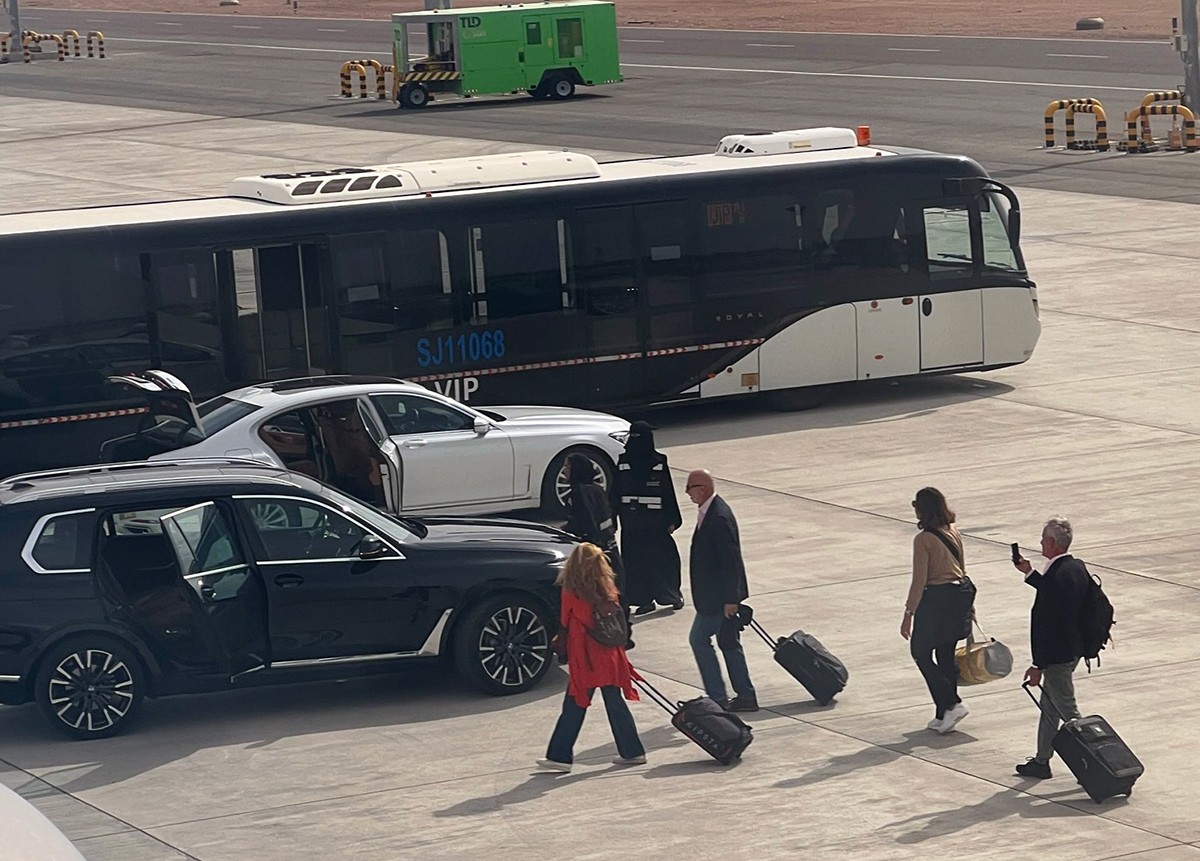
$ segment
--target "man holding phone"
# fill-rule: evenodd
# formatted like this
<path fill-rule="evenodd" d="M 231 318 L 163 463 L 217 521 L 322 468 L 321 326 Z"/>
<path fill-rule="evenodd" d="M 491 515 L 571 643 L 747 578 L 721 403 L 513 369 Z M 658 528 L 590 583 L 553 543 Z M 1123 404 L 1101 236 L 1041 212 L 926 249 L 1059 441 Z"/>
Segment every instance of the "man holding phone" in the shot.
<path fill-rule="evenodd" d="M 1073 674 L 1082 655 L 1082 622 L 1083 600 L 1092 581 L 1084 564 L 1067 553 L 1073 538 L 1073 528 L 1066 518 L 1054 517 L 1044 524 L 1041 540 L 1041 554 L 1047 561 L 1040 572 L 1021 556 L 1018 545 L 1012 544 L 1013 563 L 1025 576 L 1025 581 L 1037 591 L 1031 614 L 1031 640 L 1032 664 L 1025 673 L 1024 682 L 1041 688 L 1042 714 L 1038 729 L 1036 755 L 1015 767 L 1017 775 L 1039 779 L 1049 779 L 1052 775 L 1049 762 L 1053 754 L 1052 742 L 1059 726 L 1059 719 L 1046 714 L 1056 712 L 1066 721 L 1080 716 L 1074 693 Z"/>

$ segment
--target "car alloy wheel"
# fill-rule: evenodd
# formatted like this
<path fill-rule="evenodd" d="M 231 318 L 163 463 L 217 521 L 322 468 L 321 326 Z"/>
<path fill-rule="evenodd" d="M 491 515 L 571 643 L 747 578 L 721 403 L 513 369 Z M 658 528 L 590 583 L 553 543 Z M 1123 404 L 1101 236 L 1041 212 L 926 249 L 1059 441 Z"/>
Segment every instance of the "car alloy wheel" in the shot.
<path fill-rule="evenodd" d="M 524 606 L 509 606 L 495 612 L 482 628 L 478 646 L 480 664 L 487 676 L 502 687 L 521 687 L 536 679 L 549 657 L 549 634 L 536 613 Z"/>
<path fill-rule="evenodd" d="M 112 730 L 128 716 L 135 701 L 135 680 L 127 663 L 109 651 L 102 649 L 86 649 L 73 651 L 56 664 L 48 679 L 47 700 L 58 719 L 72 730 L 94 734 Z"/>
<path fill-rule="evenodd" d="M 529 689 L 541 679 L 550 668 L 550 611 L 541 601 L 531 595 L 513 593 L 493 597 L 470 609 L 460 624 L 456 626 L 454 655 L 459 674 L 480 690 L 493 695 L 513 694 Z"/>
<path fill-rule="evenodd" d="M 557 467 L 553 480 L 553 493 L 554 501 L 557 505 L 557 511 L 551 513 L 560 513 L 565 516 L 566 508 L 570 493 L 570 484 L 565 473 L 565 465 L 567 457 L 572 454 L 583 454 L 592 465 L 596 473 L 596 484 L 608 493 L 611 479 L 611 467 L 595 451 L 584 448 L 572 448 L 562 453 L 554 462 L 552 468 Z"/>
<path fill-rule="evenodd" d="M 144 694 L 145 672 L 136 654 L 121 640 L 100 633 L 76 635 L 51 648 L 40 662 L 34 684 L 35 697 L 46 720 L 57 730 L 74 739 L 94 739 L 108 737 L 123 731 L 137 713 Z"/>

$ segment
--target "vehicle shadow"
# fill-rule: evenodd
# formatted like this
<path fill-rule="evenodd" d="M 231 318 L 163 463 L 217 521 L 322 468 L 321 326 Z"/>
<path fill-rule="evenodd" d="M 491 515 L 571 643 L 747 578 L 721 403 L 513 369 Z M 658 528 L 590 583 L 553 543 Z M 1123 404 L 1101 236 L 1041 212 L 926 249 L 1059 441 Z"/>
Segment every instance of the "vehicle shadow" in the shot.
<path fill-rule="evenodd" d="M 621 413 L 626 418 L 647 420 L 657 429 L 655 438 L 660 447 L 718 442 L 811 429 L 826 429 L 905 420 L 927 415 L 947 406 L 996 397 L 1014 391 L 1012 386 L 990 380 L 950 376 L 894 380 L 867 381 L 840 388 L 827 403 L 809 410 L 790 412 L 777 411 L 754 397 L 676 404 Z"/>
<path fill-rule="evenodd" d="M 325 734 L 376 728 L 383 730 L 466 716 L 501 713 L 545 700 L 557 701 L 566 687 L 566 672 L 556 667 L 530 692 L 496 698 L 471 690 L 445 667 L 432 663 L 385 674 L 247 688 L 144 701 L 142 712 L 127 733 L 112 738 L 82 742 L 69 742 L 49 728 L 34 705 L 0 708 L 0 761 L 37 774 L 59 789 L 74 793 L 119 783 L 206 749 L 224 747 L 263 748 L 281 740 L 311 734 Z"/>
<path fill-rule="evenodd" d="M 517 93 L 473 98 L 447 97 L 439 100 L 435 93 L 428 107 L 416 110 L 406 109 L 398 109 L 394 103 L 388 102 L 389 107 L 378 108 L 355 112 L 355 116 L 367 117 L 394 116 L 398 114 L 407 120 L 411 118 L 436 116 L 453 112 L 470 112 L 489 109 L 494 110 L 523 106 L 529 109 L 547 109 L 562 103 L 552 100 L 541 100 L 535 99 L 524 93 Z M 611 99 L 610 95 L 578 91 L 568 101 L 575 102 L 601 101 Z"/>

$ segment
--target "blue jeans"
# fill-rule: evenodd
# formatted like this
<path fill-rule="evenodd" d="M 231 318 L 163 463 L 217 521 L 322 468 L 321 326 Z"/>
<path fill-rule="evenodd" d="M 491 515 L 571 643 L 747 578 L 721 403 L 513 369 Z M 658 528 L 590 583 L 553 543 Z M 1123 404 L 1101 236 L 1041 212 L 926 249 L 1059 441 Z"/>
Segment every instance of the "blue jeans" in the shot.
<path fill-rule="evenodd" d="M 727 700 L 727 690 L 712 641 L 720 632 L 724 619 L 724 615 L 696 613 L 689 635 L 689 641 L 697 663 L 706 695 L 719 702 Z M 756 693 L 750 677 L 739 634 L 731 638 L 722 651 L 732 686 L 738 697 L 756 701 Z"/>
<path fill-rule="evenodd" d="M 619 755 L 625 759 L 645 755 L 645 749 L 638 735 L 634 721 L 620 688 L 611 685 L 600 688 Z M 562 709 L 548 746 L 546 758 L 552 761 L 569 764 L 573 763 L 573 748 L 582 726 L 587 709 L 577 704 L 569 690 L 565 696 Z M 595 692 L 593 688 L 588 691 L 589 701 Z"/>

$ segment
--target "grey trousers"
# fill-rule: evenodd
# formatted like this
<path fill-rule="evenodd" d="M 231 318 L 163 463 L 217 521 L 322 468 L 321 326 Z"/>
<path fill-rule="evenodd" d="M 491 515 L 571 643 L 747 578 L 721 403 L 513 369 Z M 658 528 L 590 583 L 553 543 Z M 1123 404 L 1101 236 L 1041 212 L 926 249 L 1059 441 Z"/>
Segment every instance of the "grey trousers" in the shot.
<path fill-rule="evenodd" d="M 1080 660 L 1076 660 L 1068 663 L 1049 665 L 1042 669 L 1041 694 L 1042 716 L 1038 727 L 1036 760 L 1044 764 L 1049 762 L 1053 755 L 1052 741 L 1060 726 L 1060 719 L 1054 714 L 1055 710 L 1065 720 L 1081 717 L 1075 698 L 1073 674 Z"/>

